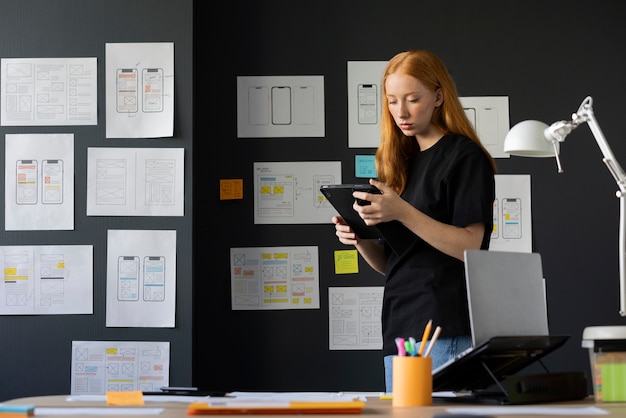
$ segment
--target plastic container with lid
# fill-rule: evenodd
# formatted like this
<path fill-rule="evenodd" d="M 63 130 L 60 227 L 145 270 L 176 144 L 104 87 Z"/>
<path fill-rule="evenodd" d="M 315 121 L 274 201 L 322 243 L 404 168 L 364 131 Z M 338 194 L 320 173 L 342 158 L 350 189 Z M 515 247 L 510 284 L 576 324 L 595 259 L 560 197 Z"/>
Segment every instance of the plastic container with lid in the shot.
<path fill-rule="evenodd" d="M 594 397 L 597 402 L 626 402 L 626 326 L 594 326 L 584 328 L 582 339 L 582 348 L 588 348 L 593 382 Z"/>

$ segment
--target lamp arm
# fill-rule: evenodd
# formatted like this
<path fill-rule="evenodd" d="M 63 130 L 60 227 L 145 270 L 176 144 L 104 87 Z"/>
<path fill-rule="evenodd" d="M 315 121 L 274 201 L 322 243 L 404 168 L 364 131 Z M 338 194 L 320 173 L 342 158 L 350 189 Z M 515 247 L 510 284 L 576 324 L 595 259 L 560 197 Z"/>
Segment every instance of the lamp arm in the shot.
<path fill-rule="evenodd" d="M 626 194 L 622 193 L 619 196 L 619 314 L 622 316 L 626 316 Z"/>
<path fill-rule="evenodd" d="M 583 122 L 587 123 L 603 155 L 603 161 L 617 183 L 619 189 L 616 194 L 620 201 L 619 218 L 619 256 L 620 302 L 620 308 L 619 312 L 621 316 L 626 316 L 626 175 L 620 164 L 616 161 L 613 153 L 594 115 L 591 97 L 587 97 L 582 103 L 577 113 L 572 115 L 572 119 L 573 129 Z"/>
<path fill-rule="evenodd" d="M 587 123 L 603 155 L 603 161 L 616 181 L 619 188 L 618 197 L 622 194 L 626 193 L 626 174 L 617 161 L 594 115 L 591 97 L 587 97 L 583 102 L 577 113 L 573 115 L 573 120 L 575 121 L 580 117 L 582 121 Z"/>

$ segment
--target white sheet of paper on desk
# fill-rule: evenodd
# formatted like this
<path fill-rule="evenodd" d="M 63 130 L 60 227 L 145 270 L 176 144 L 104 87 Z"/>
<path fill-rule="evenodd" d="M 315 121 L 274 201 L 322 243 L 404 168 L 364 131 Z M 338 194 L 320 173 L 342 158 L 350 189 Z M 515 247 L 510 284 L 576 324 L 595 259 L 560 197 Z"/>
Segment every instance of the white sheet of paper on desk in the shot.
<path fill-rule="evenodd" d="M 356 400 L 366 401 L 365 393 L 353 392 L 229 392 L 228 395 L 236 399 L 255 399 L 266 400 L 313 401 L 322 401 L 326 402 L 331 401 L 341 401 Z M 380 396 L 379 391 L 373 396 Z"/>
<path fill-rule="evenodd" d="M 490 407 L 466 408 L 462 407 L 448 408 L 445 410 L 449 413 L 462 414 L 477 414 L 500 415 L 557 415 L 568 416 L 591 415 L 609 415 L 608 411 L 595 407 L 555 407 L 543 406 L 539 407 L 529 406 L 509 406 L 500 407 Z"/>
<path fill-rule="evenodd" d="M 35 416 L 88 416 L 117 416 L 140 416 L 161 415 L 165 408 L 118 408 L 97 407 L 87 408 L 63 408 L 49 407 L 41 408 L 37 407 L 35 410 Z"/>

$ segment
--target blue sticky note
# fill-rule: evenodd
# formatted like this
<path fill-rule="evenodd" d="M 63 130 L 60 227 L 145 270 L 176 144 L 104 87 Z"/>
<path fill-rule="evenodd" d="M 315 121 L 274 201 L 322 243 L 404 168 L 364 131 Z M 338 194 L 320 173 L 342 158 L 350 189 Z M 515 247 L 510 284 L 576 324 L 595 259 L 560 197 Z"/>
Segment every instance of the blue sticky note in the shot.
<path fill-rule="evenodd" d="M 377 176 L 376 168 L 375 163 L 375 155 L 355 155 L 355 177 L 360 178 L 376 178 Z"/>

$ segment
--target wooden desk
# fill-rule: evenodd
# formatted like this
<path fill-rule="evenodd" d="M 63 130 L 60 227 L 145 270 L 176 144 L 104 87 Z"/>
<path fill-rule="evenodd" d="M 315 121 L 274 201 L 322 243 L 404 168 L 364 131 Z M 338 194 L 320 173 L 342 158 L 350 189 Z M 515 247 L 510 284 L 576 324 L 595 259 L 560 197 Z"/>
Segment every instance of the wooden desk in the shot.
<path fill-rule="evenodd" d="M 482 410 L 492 407 L 499 408 L 508 406 L 497 406 L 454 403 L 444 403 L 438 400 L 431 406 L 421 407 L 393 408 L 390 400 L 383 400 L 372 397 L 367 402 L 365 407 L 361 414 L 335 415 L 325 415 L 305 414 L 307 418 L 351 417 L 376 418 L 432 418 L 437 414 L 452 413 L 451 408 L 461 407 Z M 32 404 L 38 407 L 86 408 L 93 407 L 106 407 L 105 401 L 79 401 L 67 402 L 68 395 L 53 395 L 21 398 L 3 402 L 9 404 Z M 626 403 L 596 403 L 591 397 L 584 400 L 559 403 L 547 403 L 527 405 L 513 405 L 509 408 L 525 407 L 538 408 L 548 408 L 571 407 L 581 408 L 588 407 L 597 407 L 609 412 L 609 417 L 626 417 Z M 153 416 L 161 418 L 174 418 L 191 417 L 186 414 L 187 404 L 183 402 L 156 402 L 150 401 L 145 403 L 144 408 L 165 408 L 162 414 Z M 488 415 L 498 418 L 551 418 L 566 417 L 566 415 L 534 414 L 492 414 L 487 412 Z M 138 415 L 104 415 L 123 418 L 128 417 L 134 417 Z M 264 415 L 264 417 L 282 418 L 287 415 Z M 602 417 L 602 415 L 576 415 L 582 417 Z"/>

